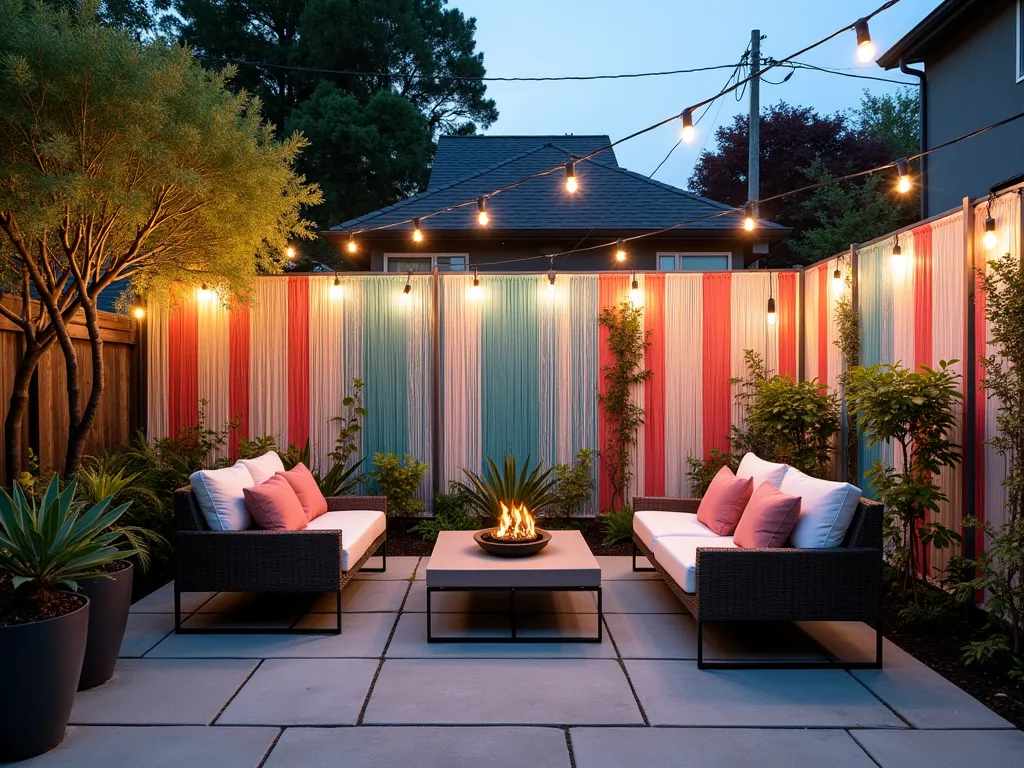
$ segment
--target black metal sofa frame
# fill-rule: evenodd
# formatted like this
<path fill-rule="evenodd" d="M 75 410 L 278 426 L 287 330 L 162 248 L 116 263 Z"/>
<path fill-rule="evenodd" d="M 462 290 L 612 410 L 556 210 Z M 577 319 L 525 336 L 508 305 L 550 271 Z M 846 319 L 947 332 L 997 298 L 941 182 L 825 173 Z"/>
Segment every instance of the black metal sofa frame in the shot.
<path fill-rule="evenodd" d="M 342 630 L 342 590 L 358 572 L 385 572 L 387 565 L 386 531 L 374 540 L 360 559 L 342 572 L 342 532 L 338 530 L 271 531 L 255 529 L 223 532 L 209 529 L 192 489 L 188 487 L 174 492 L 176 527 L 174 547 L 175 555 L 174 603 L 175 614 L 174 631 L 180 634 L 239 634 L 257 632 L 261 634 L 340 634 Z M 258 629 L 226 628 L 203 629 L 181 626 L 181 593 L 197 591 L 308 593 L 336 592 L 336 627 L 325 629 L 278 628 Z M 341 496 L 327 498 L 328 511 L 351 510 L 373 510 L 388 514 L 386 497 Z M 379 551 L 383 561 L 381 568 L 364 568 L 365 563 Z"/>
<path fill-rule="evenodd" d="M 882 623 L 883 573 L 882 550 L 882 505 L 862 498 L 841 547 L 822 549 L 801 549 L 793 548 L 755 549 L 715 548 L 711 539 L 707 548 L 697 549 L 696 593 L 688 593 L 664 570 L 646 544 L 633 534 L 633 571 L 657 571 L 697 622 L 697 661 L 699 669 L 772 668 L 882 668 Z M 785 621 L 861 621 L 875 628 L 875 658 L 870 661 L 841 661 L 808 636 L 829 660 L 800 662 L 765 661 L 739 662 L 706 662 L 703 657 L 703 626 L 705 622 L 780 622 Z M 664 511 L 697 513 L 700 499 L 638 497 L 634 499 L 634 511 Z M 637 554 L 645 556 L 653 568 L 637 567 Z"/>

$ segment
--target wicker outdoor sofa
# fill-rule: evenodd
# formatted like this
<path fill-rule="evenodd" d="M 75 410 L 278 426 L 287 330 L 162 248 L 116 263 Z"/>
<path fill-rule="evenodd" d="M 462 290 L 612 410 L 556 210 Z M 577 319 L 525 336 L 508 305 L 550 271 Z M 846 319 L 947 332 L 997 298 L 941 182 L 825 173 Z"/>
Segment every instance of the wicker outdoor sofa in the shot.
<path fill-rule="evenodd" d="M 358 572 L 385 572 L 387 565 L 386 528 L 350 563 L 345 563 L 346 555 L 342 529 L 306 529 L 295 531 L 261 530 L 211 531 L 194 492 L 188 487 L 174 492 L 174 504 L 176 521 L 174 599 L 176 633 L 234 633 L 341 634 L 342 590 Z M 181 593 L 197 591 L 308 593 L 336 592 L 337 627 L 322 629 L 278 628 L 257 630 L 228 628 L 204 629 L 181 626 Z M 351 511 L 372 511 L 387 514 L 386 497 L 341 496 L 326 498 L 328 512 L 319 520 L 327 521 L 332 512 Z M 378 550 L 383 559 L 382 568 L 362 567 Z"/>
<path fill-rule="evenodd" d="M 816 549 L 781 548 L 767 549 L 717 548 L 713 537 L 696 550 L 695 591 L 687 592 L 667 571 L 634 529 L 633 537 L 633 571 L 657 571 L 697 622 L 697 664 L 700 669 L 731 668 L 882 668 L 882 504 L 861 498 L 840 547 Z M 705 622 L 780 622 L 785 621 L 861 621 L 875 628 L 875 658 L 870 661 L 839 661 L 821 647 L 828 660 L 801 662 L 705 662 L 703 655 L 703 626 Z M 652 511 L 697 514 L 700 499 L 638 497 L 634 499 L 634 512 Z M 637 567 L 637 554 L 644 555 L 654 568 Z"/>

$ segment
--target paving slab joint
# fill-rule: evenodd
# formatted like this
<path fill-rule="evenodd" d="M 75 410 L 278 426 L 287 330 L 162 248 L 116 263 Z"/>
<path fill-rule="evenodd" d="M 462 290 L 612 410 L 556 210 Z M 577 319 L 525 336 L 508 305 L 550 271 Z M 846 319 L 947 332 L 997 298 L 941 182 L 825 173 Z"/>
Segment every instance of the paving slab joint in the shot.
<path fill-rule="evenodd" d="M 360 727 L 363 723 L 365 714 L 378 679 L 386 659 L 387 652 L 393 639 L 415 580 L 416 573 L 422 559 L 417 563 L 409 580 L 394 622 L 388 637 L 381 652 L 378 664 L 359 713 L 355 725 Z"/>

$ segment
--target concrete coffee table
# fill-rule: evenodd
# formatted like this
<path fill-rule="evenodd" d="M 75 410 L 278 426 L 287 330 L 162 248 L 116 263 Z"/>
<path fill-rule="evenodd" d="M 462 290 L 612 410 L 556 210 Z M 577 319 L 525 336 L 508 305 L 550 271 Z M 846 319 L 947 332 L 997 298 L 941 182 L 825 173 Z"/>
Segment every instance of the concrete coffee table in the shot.
<path fill-rule="evenodd" d="M 579 531 L 551 531 L 551 541 L 543 550 L 532 556 L 513 558 L 500 557 L 485 553 L 474 540 L 472 531 L 444 531 L 439 534 L 426 569 L 427 605 L 427 642 L 601 642 L 603 621 L 600 567 Z M 597 631 L 595 636 L 561 638 L 517 636 L 516 596 L 518 592 L 595 592 L 597 600 Z M 506 637 L 433 637 L 431 619 L 431 598 L 435 592 L 494 592 L 507 592 L 509 596 L 510 635 Z"/>

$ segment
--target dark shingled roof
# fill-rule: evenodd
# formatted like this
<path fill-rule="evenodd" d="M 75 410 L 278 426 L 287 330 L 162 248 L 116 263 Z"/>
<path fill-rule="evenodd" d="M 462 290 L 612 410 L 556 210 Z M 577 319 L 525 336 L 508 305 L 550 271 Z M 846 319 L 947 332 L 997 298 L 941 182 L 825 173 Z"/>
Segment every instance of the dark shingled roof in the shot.
<path fill-rule="evenodd" d="M 428 190 L 444 186 L 480 173 L 511 158 L 531 152 L 548 143 L 555 144 L 575 156 L 582 157 L 611 144 L 610 138 L 606 135 L 578 136 L 577 135 L 535 136 L 443 136 L 439 138 L 429 183 Z M 595 156 L 594 161 L 615 167 L 619 167 L 613 149 Z"/>
<path fill-rule="evenodd" d="M 688 230 L 734 230 L 742 225 L 742 215 L 719 203 L 619 167 L 616 162 L 601 162 L 596 158 L 578 163 L 576 170 L 580 193 L 570 196 L 564 190 L 564 174 L 559 170 L 488 199 L 487 205 L 493 231 L 641 231 L 658 229 L 725 211 L 724 215 L 679 227 Z M 429 188 L 425 192 L 335 227 L 335 231 L 357 230 L 406 220 L 468 201 L 534 174 L 557 166 L 585 152 L 582 143 L 567 149 L 561 142 L 562 138 L 588 139 L 594 148 L 608 145 L 608 138 L 603 137 L 558 137 L 558 142 L 548 137 L 518 137 L 520 144 L 513 144 L 510 137 L 498 137 L 495 142 L 508 148 L 534 147 L 463 178 Z M 476 231 L 477 206 L 469 205 L 428 219 L 422 224 L 427 230 Z M 467 165 L 472 167 L 484 153 L 473 148 L 486 143 L 489 137 L 476 137 L 471 141 L 451 141 L 449 154 L 464 145 L 472 156 Z M 764 221 L 763 227 L 784 232 L 784 228 Z M 395 226 L 393 232 L 411 229 L 409 223 Z"/>

